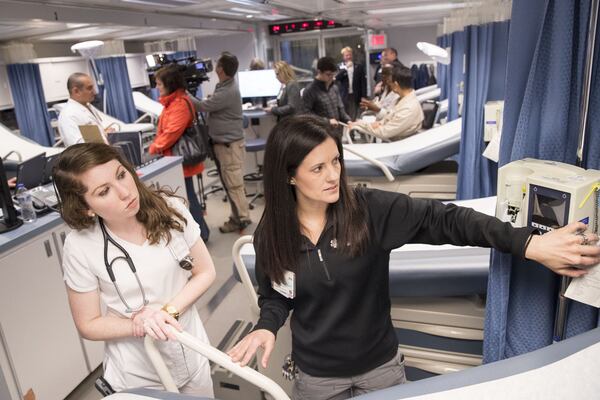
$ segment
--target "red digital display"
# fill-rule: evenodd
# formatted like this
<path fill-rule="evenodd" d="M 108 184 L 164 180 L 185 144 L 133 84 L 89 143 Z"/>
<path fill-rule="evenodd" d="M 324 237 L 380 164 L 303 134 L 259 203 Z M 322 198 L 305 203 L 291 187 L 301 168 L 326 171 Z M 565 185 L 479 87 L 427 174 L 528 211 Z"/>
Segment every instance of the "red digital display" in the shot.
<path fill-rule="evenodd" d="M 342 24 L 337 23 L 333 20 L 317 20 L 315 21 L 298 21 L 293 23 L 279 24 L 269 26 L 271 34 L 276 35 L 284 33 L 300 32 L 313 30 L 328 29 L 342 27 Z"/>

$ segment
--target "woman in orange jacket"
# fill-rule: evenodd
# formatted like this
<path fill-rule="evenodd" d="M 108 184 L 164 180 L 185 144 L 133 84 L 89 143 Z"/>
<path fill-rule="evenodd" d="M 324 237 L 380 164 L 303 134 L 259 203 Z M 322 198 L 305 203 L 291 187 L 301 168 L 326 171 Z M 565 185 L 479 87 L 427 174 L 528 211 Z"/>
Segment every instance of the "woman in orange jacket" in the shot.
<path fill-rule="evenodd" d="M 172 147 L 178 140 L 187 128 L 191 126 L 193 121 L 193 115 L 190 109 L 195 113 L 195 109 L 185 90 L 186 84 L 183 76 L 176 66 L 172 65 L 162 68 L 155 73 L 156 85 L 160 95 L 160 102 L 164 108 L 159 118 L 156 136 L 148 151 L 152 154 L 172 155 Z M 194 219 L 200 226 L 202 239 L 206 242 L 209 237 L 209 229 L 203 217 L 203 212 L 194 189 L 193 177 L 203 172 L 205 164 L 199 163 L 195 165 L 183 167 L 185 180 L 186 191 L 189 203 L 189 209 Z"/>

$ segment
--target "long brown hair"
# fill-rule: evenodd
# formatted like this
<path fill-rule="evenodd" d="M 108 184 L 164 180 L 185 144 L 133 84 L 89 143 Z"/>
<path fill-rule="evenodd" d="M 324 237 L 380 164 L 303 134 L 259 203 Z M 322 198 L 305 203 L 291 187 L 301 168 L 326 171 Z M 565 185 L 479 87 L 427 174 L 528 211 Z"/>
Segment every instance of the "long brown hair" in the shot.
<path fill-rule="evenodd" d="M 285 270 L 296 271 L 298 256 L 302 243 L 300 224 L 297 214 L 297 201 L 294 188 L 289 184 L 290 178 L 294 177 L 298 167 L 307 155 L 317 146 L 330 138 L 334 140 L 341 158 L 343 151 L 340 137 L 331 130 L 330 125 L 313 116 L 307 115 L 290 117 L 278 123 L 270 133 L 265 147 L 263 170 L 265 209 L 260 222 L 256 230 L 254 242 L 263 272 L 273 281 L 282 282 Z M 334 226 L 334 234 L 338 243 L 348 243 L 348 246 L 340 246 L 339 252 L 352 256 L 356 256 L 363 253 L 367 247 L 369 234 L 367 222 L 367 210 L 360 206 L 357 198 L 358 193 L 347 185 L 345 169 L 342 159 L 341 164 L 339 187 L 339 201 L 328 206 L 328 219 L 332 219 Z"/>
<path fill-rule="evenodd" d="M 168 205 L 165 196 L 174 196 L 174 192 L 164 189 L 150 189 L 141 182 L 131 164 L 127 161 L 112 147 L 105 144 L 95 143 L 83 143 L 70 146 L 62 152 L 53 171 L 53 179 L 60 199 L 59 210 L 64 221 L 73 229 L 80 230 L 89 228 L 95 225 L 96 219 L 88 215 L 89 207 L 84 198 L 84 194 L 89 190 L 80 178 L 81 174 L 96 166 L 104 164 L 116 159 L 132 176 L 139 193 L 140 208 L 135 218 L 144 225 L 150 243 L 155 244 L 164 238 L 168 243 L 171 238 L 171 229 L 183 232 L 183 224 L 187 224 L 186 220 L 179 212 Z"/>

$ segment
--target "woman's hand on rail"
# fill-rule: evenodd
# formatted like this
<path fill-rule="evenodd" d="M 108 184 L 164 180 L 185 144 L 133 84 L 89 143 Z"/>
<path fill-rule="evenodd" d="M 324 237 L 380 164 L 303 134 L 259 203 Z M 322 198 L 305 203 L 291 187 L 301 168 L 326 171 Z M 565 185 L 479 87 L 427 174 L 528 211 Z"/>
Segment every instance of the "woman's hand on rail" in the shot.
<path fill-rule="evenodd" d="M 531 239 L 530 243 L 526 250 L 525 257 L 532 260 L 539 262 L 558 274 L 573 277 L 577 277 L 587 274 L 587 268 L 600 263 L 600 248 L 597 244 L 599 239 L 597 235 L 590 232 L 586 232 L 587 226 L 580 222 L 574 222 L 569 224 L 562 228 L 547 233 L 543 235 L 534 235 Z"/>
<path fill-rule="evenodd" d="M 163 310 L 156 310 L 145 306 L 143 309 L 134 315 L 133 322 L 133 328 L 134 336 L 141 337 L 147 334 L 156 340 L 168 340 L 166 339 L 176 340 L 175 336 L 170 331 L 167 325 L 171 325 L 176 329 L 181 332 L 183 329 L 177 320 Z"/>
<path fill-rule="evenodd" d="M 250 333 L 246 336 L 231 349 L 226 353 L 231 357 L 233 362 L 239 362 L 240 366 L 244 367 L 248 364 L 257 351 L 258 347 L 262 347 L 264 351 L 261 361 L 262 368 L 267 368 L 267 363 L 275 343 L 275 335 L 271 332 L 265 329 L 259 329 Z"/>

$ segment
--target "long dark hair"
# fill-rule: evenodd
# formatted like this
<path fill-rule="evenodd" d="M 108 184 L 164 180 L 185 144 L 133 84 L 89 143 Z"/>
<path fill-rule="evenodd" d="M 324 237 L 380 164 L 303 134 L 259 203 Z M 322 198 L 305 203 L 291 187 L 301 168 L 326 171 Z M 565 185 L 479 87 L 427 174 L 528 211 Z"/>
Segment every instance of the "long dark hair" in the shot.
<path fill-rule="evenodd" d="M 313 116 L 303 115 L 290 117 L 278 123 L 270 133 L 265 150 L 263 172 L 265 203 L 265 210 L 255 233 L 255 245 L 264 272 L 272 281 L 282 282 L 285 270 L 296 271 L 298 255 L 302 244 L 300 225 L 297 214 L 297 201 L 294 189 L 289 182 L 304 159 L 314 148 L 330 138 L 335 140 L 340 156 L 344 155 L 341 140 L 331 129 L 330 125 Z M 328 218 L 334 222 L 334 234 L 338 243 L 347 244 L 339 246 L 339 251 L 354 257 L 364 251 L 368 243 L 368 228 L 365 208 L 359 206 L 356 192 L 347 186 L 344 164 L 341 159 L 341 169 L 339 187 L 339 200 L 328 207 Z"/>
<path fill-rule="evenodd" d="M 101 165 L 113 160 L 117 160 L 130 173 L 134 180 L 139 194 L 140 208 L 135 218 L 144 225 L 150 243 L 155 244 L 164 238 L 168 243 L 171 238 L 171 229 L 183 232 L 183 224 L 187 224 L 186 219 L 177 211 L 169 206 L 164 196 L 174 196 L 174 192 L 163 189 L 151 190 L 141 182 L 134 169 L 114 148 L 106 144 L 94 143 L 83 143 L 70 146 L 62 152 L 53 171 L 53 180 L 60 199 L 59 210 L 63 219 L 69 227 L 78 230 L 90 228 L 95 225 L 96 219 L 88 215 L 89 207 L 83 196 L 89 190 L 80 178 L 81 174 L 96 166 Z"/>

